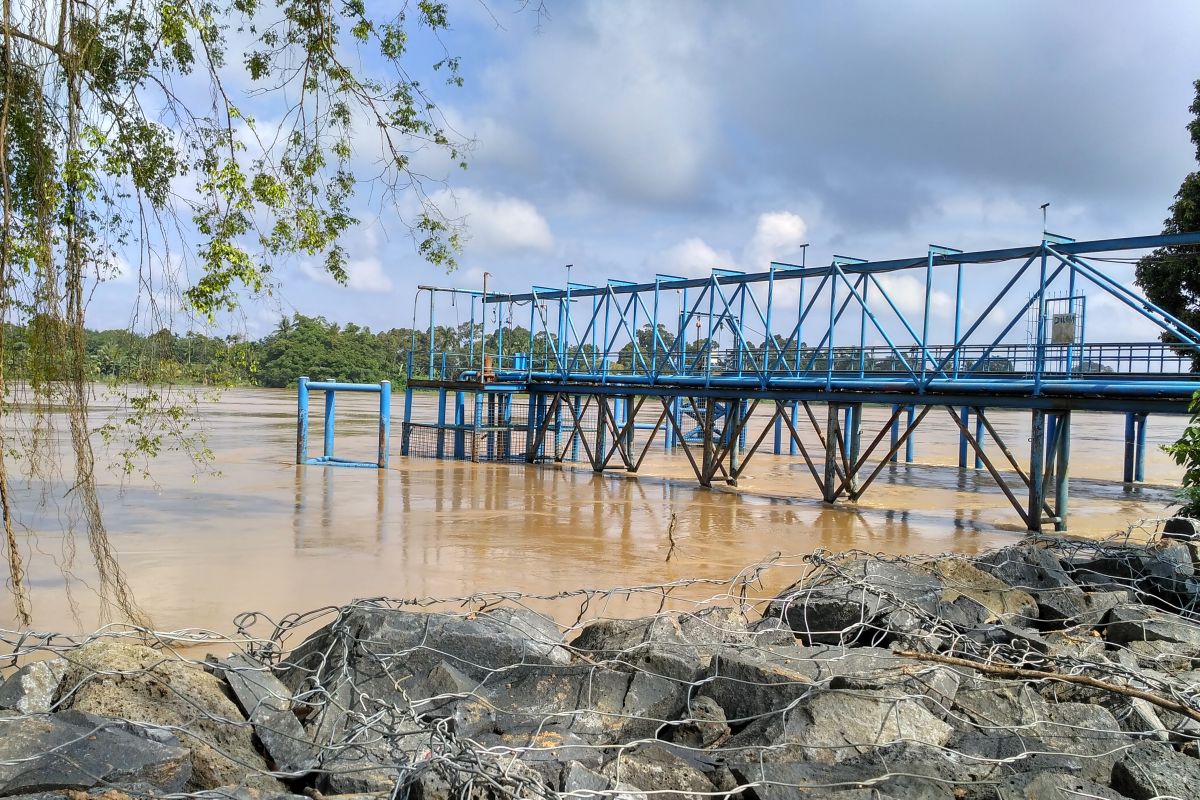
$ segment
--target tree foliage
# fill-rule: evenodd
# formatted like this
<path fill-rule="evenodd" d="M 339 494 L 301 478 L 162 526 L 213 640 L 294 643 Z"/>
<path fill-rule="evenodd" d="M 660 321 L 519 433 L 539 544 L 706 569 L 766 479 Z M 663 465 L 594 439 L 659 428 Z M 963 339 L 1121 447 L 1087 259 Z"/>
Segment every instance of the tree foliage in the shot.
<path fill-rule="evenodd" d="M 461 165 L 465 146 L 443 121 L 427 88 L 414 72 L 412 52 L 435 53 L 423 66 L 453 86 L 461 83 L 457 61 L 440 42 L 448 24 L 446 4 L 433 0 L 403 2 L 392 16 L 373 15 L 363 0 L 38 0 L 0 0 L 0 300 L 4 321 L 22 326 L 19 339 L 0 325 L 0 369 L 20 350 L 21 376 L 0 372 L 0 499 L 10 583 L 22 623 L 30 619 L 9 461 L 19 449 L 29 476 L 67 485 L 65 515 L 83 524 L 107 612 L 142 620 L 109 545 L 97 497 L 87 407 L 92 362 L 83 321 L 95 282 L 132 272 L 153 311 L 164 294 L 180 294 L 195 316 L 210 320 L 270 286 L 279 264 L 290 256 L 320 260 L 335 280 L 346 281 L 345 235 L 355 224 L 355 195 L 365 185 L 409 226 L 418 252 L 433 265 L 453 268 L 459 229 L 432 202 L 413 157 L 425 149 Z M 160 394 L 148 387 L 129 398 L 136 444 L 156 441 L 147 432 L 158 420 L 170 428 L 179 406 L 159 404 Z M 70 476 L 57 476 L 51 409 L 65 409 L 71 447 Z M 18 438 L 17 425 L 27 425 L 32 434 Z"/>
<path fill-rule="evenodd" d="M 1146 297 L 1193 328 L 1200 328 L 1200 248 L 1192 246 L 1158 248 L 1138 261 L 1135 280 L 1146 293 Z M 1185 176 L 1170 208 L 1170 215 L 1164 222 L 1163 234 L 1173 234 L 1200 231 L 1200 171 L 1194 171 Z M 1189 109 L 1194 116 L 1187 128 L 1196 151 L 1196 159 L 1200 164 L 1200 79 L 1195 84 L 1196 96 Z M 1194 366 L 1200 366 L 1200 359 L 1194 357 Z M 1169 335 L 1164 333 L 1164 340 L 1170 340 Z"/>

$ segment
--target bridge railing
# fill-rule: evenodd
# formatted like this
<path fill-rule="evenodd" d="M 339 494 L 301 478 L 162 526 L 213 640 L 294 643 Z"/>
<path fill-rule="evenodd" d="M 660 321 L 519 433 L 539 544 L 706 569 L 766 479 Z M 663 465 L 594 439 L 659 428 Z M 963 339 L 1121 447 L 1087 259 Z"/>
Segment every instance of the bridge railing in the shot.
<path fill-rule="evenodd" d="M 1039 371 L 1043 377 L 1066 379 L 1102 376 L 1115 379 L 1174 377 L 1191 375 L 1193 359 L 1165 343 L 1048 344 L 1041 346 L 1017 343 L 992 346 L 934 346 L 927 348 L 924 364 L 920 347 L 902 348 L 898 353 L 888 346 L 809 348 L 700 348 L 684 354 L 625 349 L 603 353 L 586 348 L 566 353 L 545 352 L 490 354 L 451 352 L 434 352 L 431 366 L 427 351 L 412 355 L 410 378 L 446 381 L 512 378 L 558 374 L 576 379 L 603 378 L 619 379 L 623 375 L 638 375 L 655 378 L 690 377 L 802 378 L 831 374 L 840 378 L 869 375 L 910 377 L 916 379 L 980 377 L 1030 377 Z"/>

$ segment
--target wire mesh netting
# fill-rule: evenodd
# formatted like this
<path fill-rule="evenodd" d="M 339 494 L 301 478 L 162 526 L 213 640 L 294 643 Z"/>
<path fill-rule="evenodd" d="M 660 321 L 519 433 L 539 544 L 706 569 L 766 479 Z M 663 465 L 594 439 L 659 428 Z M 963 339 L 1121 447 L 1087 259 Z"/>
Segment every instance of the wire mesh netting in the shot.
<path fill-rule="evenodd" d="M 280 797 L 292 795 L 427 798 L 745 797 L 750 798 L 1106 798 L 1193 797 L 1200 773 L 1196 744 L 1200 731 L 1200 631 L 1194 542 L 1162 540 L 1150 545 L 1038 539 L 978 556 L 887 557 L 856 552 L 771 558 L 724 581 L 698 580 L 540 595 L 492 592 L 437 599 L 370 599 L 275 619 L 256 612 L 238 616 L 231 637 L 194 629 L 163 634 L 113 625 L 88 636 L 2 631 L 8 676 L 0 691 L 0 797 L 116 788 L 131 796 Z M 777 597 L 764 596 L 764 576 L 779 571 L 796 581 Z"/>

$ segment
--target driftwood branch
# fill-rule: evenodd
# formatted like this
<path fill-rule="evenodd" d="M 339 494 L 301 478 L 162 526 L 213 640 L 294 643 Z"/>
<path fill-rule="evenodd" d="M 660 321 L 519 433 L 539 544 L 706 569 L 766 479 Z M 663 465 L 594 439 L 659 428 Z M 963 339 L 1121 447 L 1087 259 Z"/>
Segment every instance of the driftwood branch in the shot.
<path fill-rule="evenodd" d="M 923 661 L 969 668 L 986 675 L 999 677 L 1038 680 L 1052 680 L 1086 686 L 1117 694 L 1144 700 L 1163 709 L 1184 715 L 1200 723 L 1200 711 L 1193 707 L 1155 693 L 1130 686 L 1114 683 L 1085 675 L 1070 674 L 1053 671 L 1027 669 L 1012 666 L 977 662 L 966 659 L 936 654 L 919 653 L 914 651 L 894 651 L 897 656 Z"/>

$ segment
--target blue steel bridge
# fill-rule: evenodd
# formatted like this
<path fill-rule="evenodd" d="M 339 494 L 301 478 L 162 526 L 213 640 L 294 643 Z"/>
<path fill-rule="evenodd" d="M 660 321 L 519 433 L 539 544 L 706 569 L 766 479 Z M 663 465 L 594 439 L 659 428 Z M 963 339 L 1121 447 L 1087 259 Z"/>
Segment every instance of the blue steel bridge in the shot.
<path fill-rule="evenodd" d="M 716 269 L 703 278 L 657 274 L 650 280 L 537 287 L 518 294 L 421 286 L 413 315 L 428 312 L 428 343 L 412 342 L 400 453 L 455 459 L 521 461 L 530 464 L 584 461 L 594 470 L 638 471 L 651 447 L 663 447 L 685 457 L 700 485 L 735 484 L 762 449 L 801 460 L 814 484 L 812 491 L 829 504 L 860 499 L 888 464 L 913 460 L 914 435 L 922 425 L 949 425 L 960 434 L 959 467 L 987 470 L 1028 530 L 1067 529 L 1072 413 L 1079 410 L 1125 414 L 1124 482 L 1142 481 L 1148 414 L 1185 414 L 1200 382 L 1190 368 L 1200 352 L 1200 333 L 1140 295 L 1130 279 L 1134 259 L 1150 248 L 1200 244 L 1200 233 L 1079 241 L 1048 233 L 1031 246 L 971 252 L 931 245 L 923 256 L 876 262 L 836 255 L 825 265 L 773 263 L 763 272 Z M 988 416 L 991 409 L 1022 409 L 1032 417 L 1030 441 L 1005 442 Z M 471 331 L 465 351 L 437 350 L 437 327 L 452 319 Z M 436 419 L 414 419 L 413 390 L 437 391 Z M 882 404 L 889 415 L 879 428 L 864 429 L 863 406 Z M 1113 339 L 1118 330 L 1137 330 L 1139 342 Z"/>

